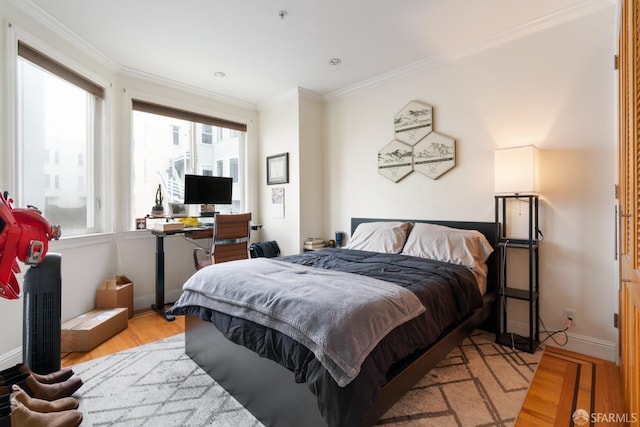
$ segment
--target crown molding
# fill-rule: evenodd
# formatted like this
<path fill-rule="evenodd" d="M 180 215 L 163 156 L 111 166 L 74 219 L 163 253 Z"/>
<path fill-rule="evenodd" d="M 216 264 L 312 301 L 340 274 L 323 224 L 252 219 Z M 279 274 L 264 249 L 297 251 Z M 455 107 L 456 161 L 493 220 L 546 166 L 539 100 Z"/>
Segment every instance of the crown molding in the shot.
<path fill-rule="evenodd" d="M 408 65 L 324 95 L 326 101 L 336 98 L 344 97 L 361 90 L 381 85 L 385 83 L 422 72 L 443 64 L 471 56 L 495 47 L 553 27 L 558 25 L 596 12 L 608 7 L 616 6 L 618 0 L 585 0 L 551 14 L 496 34 L 484 38 L 449 51 L 433 55 Z"/>
<path fill-rule="evenodd" d="M 324 97 L 316 92 L 315 92 L 311 90 L 300 87 L 298 87 L 298 93 L 299 97 L 307 100 L 313 102 L 320 103 L 324 103 Z"/>
<path fill-rule="evenodd" d="M 294 87 L 284 92 L 272 97 L 265 101 L 258 104 L 258 110 L 261 111 L 271 108 L 284 103 L 293 99 L 298 99 L 298 87 Z"/>
<path fill-rule="evenodd" d="M 145 72 L 132 68 L 124 67 L 120 67 L 119 72 L 122 77 L 129 77 L 145 81 L 146 82 L 160 85 L 167 88 L 171 88 L 199 96 L 205 96 L 211 99 L 228 104 L 233 105 L 251 110 L 257 110 L 256 104 L 248 101 L 207 90 L 153 74 Z"/>
<path fill-rule="evenodd" d="M 321 104 L 325 102 L 324 97 L 316 92 L 300 87 L 295 87 L 285 92 L 273 97 L 266 101 L 259 104 L 257 109 L 260 111 L 268 109 L 293 99 L 305 99 L 309 101 Z"/>
<path fill-rule="evenodd" d="M 45 11 L 30 0 L 5 0 L 35 20 L 41 26 L 55 33 L 68 42 L 79 49 L 85 54 L 113 71 L 117 71 L 121 66 L 110 57 L 83 38 L 58 21 L 57 19 Z"/>
<path fill-rule="evenodd" d="M 434 55 L 400 68 L 323 95 L 301 88 L 294 88 L 263 103 L 258 104 L 206 90 L 131 68 L 124 67 L 64 25 L 30 0 L 5 0 L 18 9 L 29 15 L 41 25 L 83 51 L 87 55 L 115 72 L 199 95 L 204 95 L 220 101 L 254 110 L 266 109 L 296 97 L 301 97 L 317 102 L 325 102 L 335 98 L 344 97 L 361 90 L 381 85 L 385 83 L 425 71 L 440 65 L 470 56 L 503 44 L 598 11 L 607 7 L 618 6 L 620 0 L 585 0 L 549 15 L 452 50 Z"/>
<path fill-rule="evenodd" d="M 163 78 L 153 74 L 140 71 L 132 68 L 124 67 L 93 45 L 61 23 L 54 17 L 42 9 L 30 0 L 6 0 L 24 13 L 28 15 L 44 28 L 53 32 L 77 48 L 97 62 L 102 64 L 115 73 L 162 85 L 166 87 L 177 89 L 201 96 L 204 95 L 215 100 L 229 104 L 252 110 L 256 110 L 257 106 L 253 103 L 181 83 L 174 80 Z"/>

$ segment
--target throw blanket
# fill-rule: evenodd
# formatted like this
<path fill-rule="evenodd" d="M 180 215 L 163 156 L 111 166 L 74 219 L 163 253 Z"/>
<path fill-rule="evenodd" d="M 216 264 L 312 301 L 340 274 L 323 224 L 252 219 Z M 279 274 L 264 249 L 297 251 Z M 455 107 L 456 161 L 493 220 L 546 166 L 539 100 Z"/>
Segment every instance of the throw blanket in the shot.
<path fill-rule="evenodd" d="M 413 293 L 399 286 L 380 280 L 359 275 L 315 268 L 264 258 L 257 258 L 214 265 L 198 271 L 183 286 L 184 292 L 174 307 L 202 306 L 272 328 L 291 337 L 310 349 L 339 385 L 343 387 L 351 382 L 358 374 L 363 361 L 375 346 L 394 328 L 416 317 L 426 310 Z"/>

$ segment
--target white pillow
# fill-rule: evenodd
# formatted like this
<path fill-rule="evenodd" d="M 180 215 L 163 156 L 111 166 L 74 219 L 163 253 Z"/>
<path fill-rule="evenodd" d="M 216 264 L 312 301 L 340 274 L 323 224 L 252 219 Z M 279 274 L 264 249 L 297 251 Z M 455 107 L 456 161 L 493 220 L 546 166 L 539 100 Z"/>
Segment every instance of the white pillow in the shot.
<path fill-rule="evenodd" d="M 411 228 L 412 224 L 408 222 L 392 222 L 371 222 L 359 224 L 345 248 L 385 253 L 397 253 L 401 252 Z"/>
<path fill-rule="evenodd" d="M 483 234 L 476 230 L 465 230 L 427 223 L 415 223 L 408 237 L 402 252 L 407 255 L 437 260 L 465 266 L 470 269 L 475 276 L 482 294 L 486 292 L 486 278 L 488 270 L 486 261 L 494 249 Z"/>

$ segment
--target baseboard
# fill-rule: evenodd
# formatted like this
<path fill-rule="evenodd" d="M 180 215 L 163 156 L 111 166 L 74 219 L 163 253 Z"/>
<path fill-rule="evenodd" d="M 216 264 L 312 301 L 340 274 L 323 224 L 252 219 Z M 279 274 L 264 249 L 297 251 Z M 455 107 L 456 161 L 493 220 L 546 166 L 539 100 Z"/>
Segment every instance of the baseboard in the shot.
<path fill-rule="evenodd" d="M 547 345 L 558 347 L 571 351 L 602 359 L 613 362 L 617 362 L 617 343 L 579 334 L 568 331 L 567 334 L 568 339 L 565 345 L 560 345 L 565 342 L 564 334 L 556 334 L 555 337 L 558 343 L 554 342 L 551 338 L 547 339 L 550 333 L 540 332 L 540 341 Z M 509 332 L 513 332 L 520 335 L 528 336 L 529 332 L 529 327 L 525 324 L 514 322 L 508 322 L 508 328 Z"/>
<path fill-rule="evenodd" d="M 22 346 L 21 346 L 1 355 L 0 356 L 0 370 L 8 368 L 22 362 L 23 361 Z"/>
<path fill-rule="evenodd" d="M 156 303 L 155 295 L 148 295 L 134 298 L 134 311 L 148 309 Z M 165 294 L 165 303 L 170 303 L 174 302 L 179 298 L 182 293 L 182 289 L 177 290 L 167 291 Z"/>

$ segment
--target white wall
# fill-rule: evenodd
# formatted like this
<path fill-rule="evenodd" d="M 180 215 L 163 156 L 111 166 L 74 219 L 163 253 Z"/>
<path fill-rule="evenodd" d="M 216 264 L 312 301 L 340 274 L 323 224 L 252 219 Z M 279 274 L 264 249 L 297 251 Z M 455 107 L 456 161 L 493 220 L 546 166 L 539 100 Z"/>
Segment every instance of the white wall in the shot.
<path fill-rule="evenodd" d="M 323 185 L 325 178 L 322 172 L 323 154 L 323 102 L 319 96 L 301 88 L 296 88 L 281 98 L 260 109 L 260 158 L 265 160 L 267 156 L 289 152 L 289 180 L 287 184 L 261 187 L 262 194 L 260 208 L 264 228 L 261 233 L 260 240 L 277 240 L 282 255 L 301 253 L 303 240 L 310 237 L 323 237 Z M 276 187 L 285 187 L 285 218 L 278 218 L 273 212 L 271 201 L 271 190 Z M 266 163 L 259 176 L 265 177 L 261 184 L 266 182 Z"/>
<path fill-rule="evenodd" d="M 323 235 L 323 184 L 325 180 L 323 173 L 323 106 L 315 97 L 305 94 L 299 100 L 300 144 L 301 155 L 300 160 L 300 236 L 301 240 L 298 247 L 300 248 L 303 240 L 310 237 L 322 237 L 327 240 L 332 237 Z"/>
<path fill-rule="evenodd" d="M 616 48 L 615 7 L 611 5 L 585 16 L 529 34 L 460 58 L 442 61 L 420 71 L 377 82 L 337 94 L 327 103 L 325 114 L 325 236 L 336 230 L 349 230 L 349 219 L 356 216 L 494 221 L 494 178 L 493 153 L 496 148 L 533 144 L 539 148 L 541 165 L 541 226 L 544 236 L 540 254 L 541 315 L 548 329 L 561 329 L 562 309 L 568 307 L 577 310 L 577 324 L 570 332 L 569 348 L 614 360 L 617 337 L 612 321 L 617 305 L 616 269 L 613 257 L 614 239 L 614 193 L 616 154 L 616 91 L 613 58 Z M 377 173 L 377 152 L 394 138 L 393 118 L 410 100 L 419 100 L 434 106 L 434 130 L 457 139 L 457 166 L 435 181 L 415 172 L 396 184 Z M 521 309 L 511 315 L 515 328 L 522 328 L 526 318 Z"/>
<path fill-rule="evenodd" d="M 261 230 L 262 240 L 276 240 L 283 256 L 299 252 L 300 242 L 300 175 L 298 166 L 300 162 L 298 103 L 298 95 L 296 89 L 292 94 L 288 95 L 281 101 L 260 111 L 259 148 L 259 156 L 262 163 L 259 169 L 259 176 L 261 224 L 265 227 Z M 266 185 L 266 157 L 289 152 L 289 183 L 274 185 Z M 284 188 L 284 214 L 272 206 L 272 190 L 278 187 Z"/>

